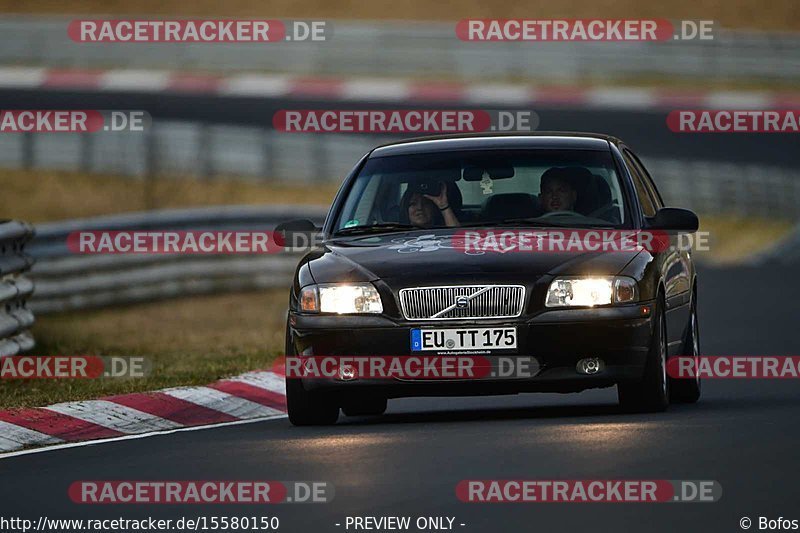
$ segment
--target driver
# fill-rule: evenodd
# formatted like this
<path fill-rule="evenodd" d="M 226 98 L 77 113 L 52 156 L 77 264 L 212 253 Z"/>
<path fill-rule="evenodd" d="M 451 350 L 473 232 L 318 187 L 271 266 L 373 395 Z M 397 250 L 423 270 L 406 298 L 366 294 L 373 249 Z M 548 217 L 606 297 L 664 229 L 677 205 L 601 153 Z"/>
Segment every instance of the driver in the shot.
<path fill-rule="evenodd" d="M 569 174 L 569 170 L 565 168 L 551 168 L 544 173 L 541 178 L 540 183 L 541 192 L 540 199 L 541 206 L 545 213 L 550 213 L 560 211 L 574 211 L 575 206 L 577 199 L 577 190 Z"/>

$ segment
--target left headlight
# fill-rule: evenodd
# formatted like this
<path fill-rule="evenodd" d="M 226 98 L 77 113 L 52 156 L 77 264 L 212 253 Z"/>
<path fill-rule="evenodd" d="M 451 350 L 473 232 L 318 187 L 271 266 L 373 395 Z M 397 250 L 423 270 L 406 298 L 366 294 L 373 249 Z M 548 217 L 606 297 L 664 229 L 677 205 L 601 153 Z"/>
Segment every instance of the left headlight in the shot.
<path fill-rule="evenodd" d="M 545 305 L 549 307 L 598 306 L 603 305 L 629 303 L 637 301 L 638 293 L 636 281 L 631 278 L 618 276 L 616 277 L 591 277 L 569 278 L 557 278 L 552 281 L 548 289 Z"/>
<path fill-rule="evenodd" d="M 376 288 L 371 283 L 361 283 L 357 284 L 326 284 L 312 285 L 302 288 L 300 296 L 300 310 L 306 312 L 314 312 L 346 314 L 383 313 L 383 308 L 381 298 Z"/>

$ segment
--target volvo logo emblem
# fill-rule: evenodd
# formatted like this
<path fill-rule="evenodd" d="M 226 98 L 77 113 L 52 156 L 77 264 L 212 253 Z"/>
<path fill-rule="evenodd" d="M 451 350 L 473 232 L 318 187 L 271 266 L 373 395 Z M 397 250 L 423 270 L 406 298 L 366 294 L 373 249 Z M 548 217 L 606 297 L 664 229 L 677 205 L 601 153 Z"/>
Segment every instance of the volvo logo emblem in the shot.
<path fill-rule="evenodd" d="M 455 309 L 468 309 L 471 301 L 477 297 L 491 289 L 491 286 L 485 286 L 468 295 L 460 295 L 456 296 L 454 303 L 429 317 L 432 319 L 437 319 Z"/>

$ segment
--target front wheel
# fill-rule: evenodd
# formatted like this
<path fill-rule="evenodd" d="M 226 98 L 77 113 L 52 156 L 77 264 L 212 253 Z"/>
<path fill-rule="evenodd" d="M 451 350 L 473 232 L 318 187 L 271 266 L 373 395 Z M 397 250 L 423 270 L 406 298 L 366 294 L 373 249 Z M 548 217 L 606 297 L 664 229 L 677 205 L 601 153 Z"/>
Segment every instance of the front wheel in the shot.
<path fill-rule="evenodd" d="M 326 397 L 305 389 L 300 379 L 286 377 L 285 381 L 286 387 L 286 393 L 287 409 L 290 422 L 296 426 L 325 425 L 335 424 L 338 420 L 340 408 L 332 397 Z M 287 321 L 285 336 L 285 352 L 287 357 L 295 355 L 294 344 L 291 337 L 291 330 Z"/>
<path fill-rule="evenodd" d="M 701 395 L 701 380 L 699 376 L 699 367 L 698 362 L 700 354 L 699 335 L 699 329 L 697 313 L 696 291 L 692 296 L 691 312 L 689 325 L 681 353 L 686 356 L 694 356 L 695 378 L 670 378 L 670 401 L 673 403 L 696 403 L 699 399 Z"/>
<path fill-rule="evenodd" d="M 327 425 L 331 425 L 336 423 L 339 417 L 339 406 L 333 402 L 333 398 L 326 397 L 306 391 L 300 379 L 292 379 L 286 378 L 286 395 L 289 420 L 294 426 Z"/>
<path fill-rule="evenodd" d="M 663 301 L 661 298 L 657 303 L 654 321 L 654 329 L 645 369 L 645 373 L 641 381 L 632 383 L 618 383 L 617 388 L 619 402 L 624 410 L 632 412 L 660 412 L 665 410 L 669 403 L 669 380 L 666 373 L 667 349 L 666 323 Z"/>

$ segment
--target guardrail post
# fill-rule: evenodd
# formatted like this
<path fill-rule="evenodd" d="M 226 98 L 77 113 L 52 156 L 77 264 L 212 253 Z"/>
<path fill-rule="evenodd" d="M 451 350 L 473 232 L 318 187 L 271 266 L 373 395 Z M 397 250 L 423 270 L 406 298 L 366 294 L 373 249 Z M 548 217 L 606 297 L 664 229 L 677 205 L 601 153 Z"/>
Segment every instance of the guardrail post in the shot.
<path fill-rule="evenodd" d="M 82 172 L 91 172 L 92 168 L 92 162 L 95 143 L 95 137 L 91 134 L 83 134 L 81 138 L 79 165 Z"/>
<path fill-rule="evenodd" d="M 143 192 L 145 210 L 153 210 L 156 206 L 156 202 L 154 190 L 158 171 L 158 158 L 157 139 L 155 131 L 155 126 L 154 124 L 143 133 L 145 136 L 145 162 Z"/>
<path fill-rule="evenodd" d="M 325 135 L 320 134 L 313 137 L 313 141 L 312 155 L 314 163 L 314 174 L 312 177 L 312 181 L 319 182 L 326 181 L 330 181 L 332 175 L 329 166 L 329 159 L 327 151 L 327 147 L 325 141 Z"/>
<path fill-rule="evenodd" d="M 197 155 L 200 166 L 200 176 L 204 179 L 209 179 L 214 175 L 213 154 L 213 143 L 211 133 L 211 125 L 204 123 L 200 123 L 199 128 L 197 147 Z"/>
<path fill-rule="evenodd" d="M 274 147 L 275 137 L 275 132 L 270 129 L 264 129 L 262 137 L 263 139 L 262 162 L 262 174 L 266 179 L 271 181 L 275 179 L 276 166 L 275 163 L 275 155 L 276 151 Z"/>
<path fill-rule="evenodd" d="M 30 132 L 23 133 L 22 148 L 22 167 L 27 170 L 33 169 L 35 159 L 34 150 L 34 134 Z"/>

